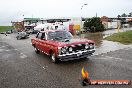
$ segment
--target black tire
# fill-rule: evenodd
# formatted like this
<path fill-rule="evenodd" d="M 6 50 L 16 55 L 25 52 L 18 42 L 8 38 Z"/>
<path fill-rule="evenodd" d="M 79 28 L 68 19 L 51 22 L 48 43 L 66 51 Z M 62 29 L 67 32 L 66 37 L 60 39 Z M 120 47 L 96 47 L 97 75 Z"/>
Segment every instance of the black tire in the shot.
<path fill-rule="evenodd" d="M 89 56 L 87 57 L 83 58 L 89 60 Z"/>
<path fill-rule="evenodd" d="M 17 40 L 20 40 L 21 39 L 18 35 L 17 38 Z"/>
<path fill-rule="evenodd" d="M 84 58 L 88 60 L 89 60 L 91 56 L 92 55 L 94 54 L 90 53 L 90 55 Z"/>
<path fill-rule="evenodd" d="M 50 55 L 50 59 L 51 59 L 53 63 L 57 63 L 58 61 L 58 59 L 56 58 L 54 53 L 51 53 Z"/>
<path fill-rule="evenodd" d="M 34 49 L 37 54 L 41 52 L 34 46 Z"/>
<path fill-rule="evenodd" d="M 18 41 L 18 36 L 16 37 L 17 39 Z"/>

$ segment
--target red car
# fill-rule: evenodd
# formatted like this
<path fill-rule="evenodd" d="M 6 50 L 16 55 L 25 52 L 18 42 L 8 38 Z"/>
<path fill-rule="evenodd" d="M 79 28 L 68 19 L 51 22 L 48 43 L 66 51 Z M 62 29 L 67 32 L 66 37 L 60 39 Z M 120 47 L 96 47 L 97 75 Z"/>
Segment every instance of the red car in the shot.
<path fill-rule="evenodd" d="M 91 55 L 95 52 L 95 45 L 94 41 L 85 39 L 77 38 L 73 38 L 73 37 L 70 32 L 62 30 L 47 30 L 45 31 L 39 31 L 41 32 L 37 33 L 36 38 L 32 38 L 31 41 L 36 53 L 39 53 L 41 50 L 41 52 L 46 54 L 49 55 L 52 61 L 52 62 L 56 63 L 59 60 L 64 61 L 71 60 L 75 59 L 86 58 Z"/>

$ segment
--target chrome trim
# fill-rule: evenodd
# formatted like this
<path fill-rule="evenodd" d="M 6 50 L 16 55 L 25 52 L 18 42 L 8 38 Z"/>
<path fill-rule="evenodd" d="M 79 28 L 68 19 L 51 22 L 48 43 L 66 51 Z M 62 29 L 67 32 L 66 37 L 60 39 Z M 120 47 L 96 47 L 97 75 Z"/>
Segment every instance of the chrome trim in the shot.
<path fill-rule="evenodd" d="M 70 55 L 77 54 L 81 54 L 85 52 L 91 51 L 95 51 L 95 49 L 91 49 L 91 50 L 80 51 L 67 54 L 59 55 L 58 56 L 60 57 Z"/>

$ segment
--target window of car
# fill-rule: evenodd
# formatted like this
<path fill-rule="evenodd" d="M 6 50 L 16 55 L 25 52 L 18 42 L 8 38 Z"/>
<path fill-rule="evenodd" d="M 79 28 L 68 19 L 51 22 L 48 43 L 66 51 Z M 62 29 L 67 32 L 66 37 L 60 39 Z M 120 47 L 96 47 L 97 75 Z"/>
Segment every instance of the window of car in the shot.
<path fill-rule="evenodd" d="M 67 39 L 71 39 L 72 37 L 71 33 L 67 31 L 58 31 L 54 32 L 49 32 L 48 34 L 48 38 L 49 40 L 60 39 L 60 40 Z"/>
<path fill-rule="evenodd" d="M 45 33 L 41 33 L 41 32 L 37 34 L 36 38 L 40 39 L 44 39 L 45 37 Z"/>
<path fill-rule="evenodd" d="M 42 33 L 41 39 L 44 39 L 45 37 L 45 33 Z"/>
<path fill-rule="evenodd" d="M 38 32 L 36 36 L 36 38 L 38 38 L 39 32 Z"/>
<path fill-rule="evenodd" d="M 37 38 L 40 39 L 41 39 L 42 33 L 38 33 Z"/>

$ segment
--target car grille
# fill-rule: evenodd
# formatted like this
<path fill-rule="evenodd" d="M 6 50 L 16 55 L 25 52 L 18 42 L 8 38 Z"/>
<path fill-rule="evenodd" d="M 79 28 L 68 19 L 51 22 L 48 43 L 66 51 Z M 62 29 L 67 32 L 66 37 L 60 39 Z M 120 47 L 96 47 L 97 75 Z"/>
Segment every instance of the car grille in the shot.
<path fill-rule="evenodd" d="M 72 47 L 73 51 L 78 52 L 76 51 L 85 50 L 85 44 L 79 44 L 81 45 L 76 45 Z"/>
<path fill-rule="evenodd" d="M 66 50 L 67 51 L 62 53 L 62 51 L 60 54 L 72 53 L 75 52 L 87 50 L 90 50 L 90 47 L 86 49 L 85 46 L 85 44 L 80 44 L 76 45 L 68 46 L 69 47 L 65 48 Z M 69 51 L 69 48 L 72 47 L 72 51 Z M 94 45 L 94 43 L 89 43 L 90 46 L 90 44 Z M 63 48 L 64 48 L 64 47 L 63 46 Z"/>
<path fill-rule="evenodd" d="M 76 45 L 72 46 L 72 48 L 74 52 L 86 50 L 85 45 L 86 44 L 78 44 L 80 45 Z M 95 45 L 93 43 L 89 43 L 90 46 L 90 44 Z M 89 48 L 91 47 L 87 48 L 87 50 L 91 49 Z"/>

